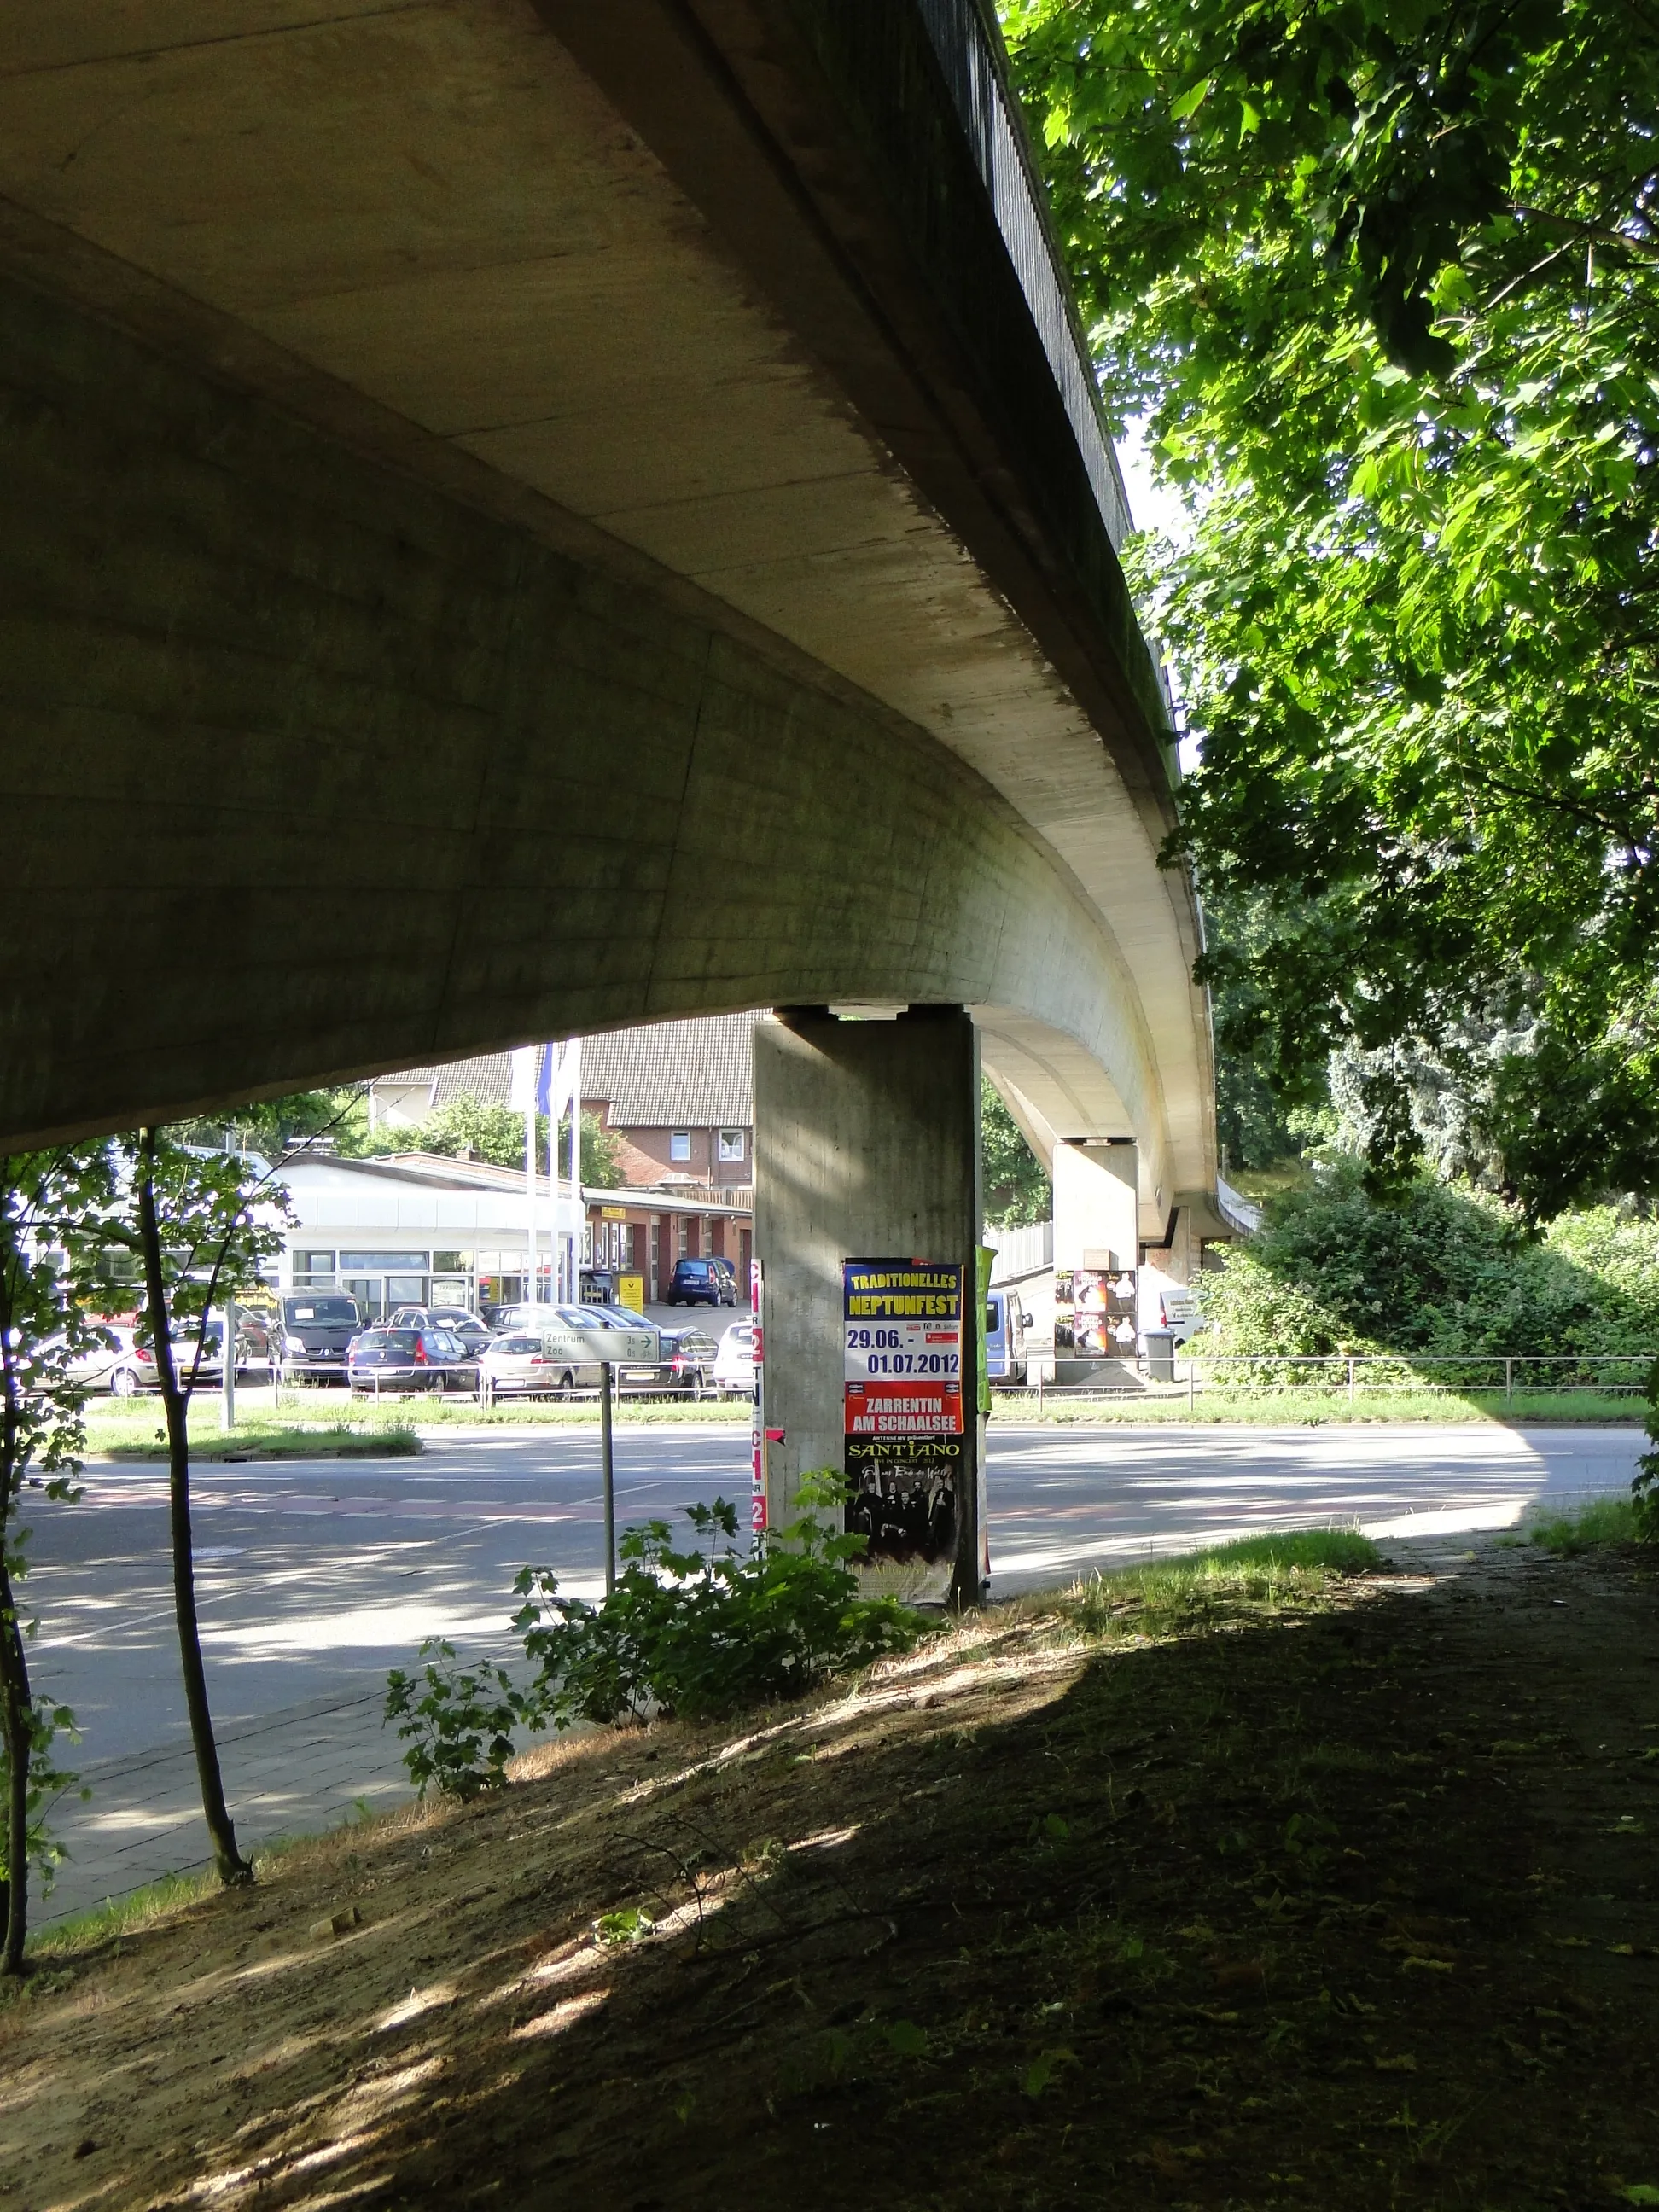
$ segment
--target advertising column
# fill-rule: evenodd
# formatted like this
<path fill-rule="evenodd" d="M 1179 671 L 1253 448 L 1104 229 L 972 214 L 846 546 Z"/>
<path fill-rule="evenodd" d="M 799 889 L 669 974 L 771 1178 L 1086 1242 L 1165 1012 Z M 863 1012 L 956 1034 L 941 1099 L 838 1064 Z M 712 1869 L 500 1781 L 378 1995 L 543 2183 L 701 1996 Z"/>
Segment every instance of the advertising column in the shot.
<path fill-rule="evenodd" d="M 848 1260 L 843 1266 L 843 1379 L 847 1528 L 866 1540 L 860 1565 L 867 1577 L 917 1600 L 945 1598 L 955 1573 L 963 1474 L 972 1462 L 966 1450 L 963 1393 L 963 1269 L 960 1264 L 904 1258 Z"/>

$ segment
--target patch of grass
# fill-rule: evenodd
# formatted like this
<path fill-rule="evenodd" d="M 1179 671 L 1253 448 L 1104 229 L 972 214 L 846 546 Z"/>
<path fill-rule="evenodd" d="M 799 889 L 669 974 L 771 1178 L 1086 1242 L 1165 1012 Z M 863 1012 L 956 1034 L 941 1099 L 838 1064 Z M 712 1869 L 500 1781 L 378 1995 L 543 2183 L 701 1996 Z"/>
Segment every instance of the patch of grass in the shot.
<path fill-rule="evenodd" d="M 471 1399 L 418 1395 L 352 1399 L 343 1389 L 285 1391 L 274 1406 L 269 1388 L 248 1386 L 238 1390 L 239 1425 L 228 1437 L 220 1428 L 217 1395 L 201 1392 L 192 1403 L 190 1425 L 193 1454 L 204 1459 L 247 1449 L 270 1449 L 273 1439 L 295 1436 L 303 1442 L 280 1449 L 285 1456 L 310 1451 L 367 1448 L 396 1453 L 419 1450 L 418 1442 L 381 1445 L 384 1437 L 415 1437 L 422 1429 L 464 1427 L 599 1426 L 598 1399 L 501 1405 L 488 1410 Z M 149 1457 L 160 1450 L 165 1439 L 160 1399 L 148 1395 L 128 1400 L 96 1399 L 87 1408 L 88 1449 L 94 1457 Z M 618 1425 L 658 1425 L 691 1423 L 746 1425 L 750 1418 L 750 1401 L 624 1397 L 617 1403 Z"/>
<path fill-rule="evenodd" d="M 1378 1569 L 1382 1558 L 1375 1544 L 1354 1530 L 1312 1530 L 1245 1538 L 1197 1553 L 1096 1575 L 1074 1587 L 1060 1601 L 1063 1613 L 1089 1635 L 1158 1634 L 1215 1626 L 1220 1616 L 1269 1618 L 1284 1612 L 1317 1609 L 1338 1580 Z"/>
<path fill-rule="evenodd" d="M 124 1936 L 149 1927 L 216 1893 L 221 1886 L 211 1870 L 180 1875 L 171 1875 L 100 1905 L 56 1920 L 30 1934 L 28 1958 L 42 1961 L 90 1951 Z"/>
<path fill-rule="evenodd" d="M 1570 1514 L 1553 1516 L 1536 1522 L 1527 1533 L 1527 1540 L 1559 1557 L 1571 1557 L 1598 1547 L 1633 1542 L 1637 1538 L 1633 1503 L 1627 1496 L 1595 1499 Z"/>
<path fill-rule="evenodd" d="M 412 1426 L 386 1424 L 371 1429 L 338 1425 L 313 1428 L 278 1427 L 264 1423 L 240 1425 L 234 1431 L 191 1437 L 191 1460 L 204 1462 L 256 1455 L 262 1458 L 303 1458 L 327 1454 L 345 1457 L 410 1456 L 422 1451 L 421 1441 Z M 167 1449 L 163 1442 L 151 1441 L 108 1443 L 104 1449 L 108 1459 L 123 1462 L 165 1460 Z"/>

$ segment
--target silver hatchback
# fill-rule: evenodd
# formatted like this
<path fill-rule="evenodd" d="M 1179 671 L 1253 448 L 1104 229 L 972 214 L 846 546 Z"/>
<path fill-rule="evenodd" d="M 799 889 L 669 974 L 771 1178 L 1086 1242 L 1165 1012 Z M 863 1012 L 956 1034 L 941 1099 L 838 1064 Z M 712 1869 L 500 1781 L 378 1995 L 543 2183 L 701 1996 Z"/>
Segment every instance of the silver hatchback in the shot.
<path fill-rule="evenodd" d="M 601 1377 L 599 1364 L 584 1364 L 561 1355 L 555 1346 L 540 1335 L 519 1331 L 494 1340 L 479 1356 L 479 1394 L 485 1397 L 568 1395 L 574 1389 L 598 1388 Z"/>

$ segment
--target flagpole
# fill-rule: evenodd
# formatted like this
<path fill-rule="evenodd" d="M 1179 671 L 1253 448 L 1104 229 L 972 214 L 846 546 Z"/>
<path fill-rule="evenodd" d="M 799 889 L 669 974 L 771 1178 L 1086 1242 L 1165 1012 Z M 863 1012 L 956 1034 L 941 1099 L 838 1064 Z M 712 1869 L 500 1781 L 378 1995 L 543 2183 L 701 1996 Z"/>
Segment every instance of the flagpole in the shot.
<path fill-rule="evenodd" d="M 569 1157 L 571 1194 L 571 1273 L 573 1302 L 580 1303 L 580 1240 L 583 1215 L 580 1165 L 581 1109 L 581 1041 L 579 1036 L 570 1040 L 571 1090 L 571 1127 Z"/>
<path fill-rule="evenodd" d="M 534 1047 L 514 1048 L 511 1056 L 510 1106 L 525 1114 L 526 1132 L 526 1296 L 527 1302 L 535 1302 L 537 1288 L 537 1246 L 535 1158 L 535 1135 L 537 1052 Z"/>

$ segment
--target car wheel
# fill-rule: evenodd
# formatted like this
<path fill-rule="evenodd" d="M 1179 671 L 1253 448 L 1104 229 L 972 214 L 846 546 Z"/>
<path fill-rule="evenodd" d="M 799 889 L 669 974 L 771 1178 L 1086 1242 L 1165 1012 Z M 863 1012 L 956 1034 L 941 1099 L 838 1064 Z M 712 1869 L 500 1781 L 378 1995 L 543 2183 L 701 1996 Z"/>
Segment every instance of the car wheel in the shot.
<path fill-rule="evenodd" d="M 568 1399 L 574 1394 L 574 1378 L 572 1371 L 567 1370 L 561 1376 L 558 1395 Z"/>
<path fill-rule="evenodd" d="M 119 1366 L 112 1372 L 109 1386 L 112 1395 L 123 1399 L 136 1395 L 137 1388 L 137 1378 L 133 1370 Z"/>

